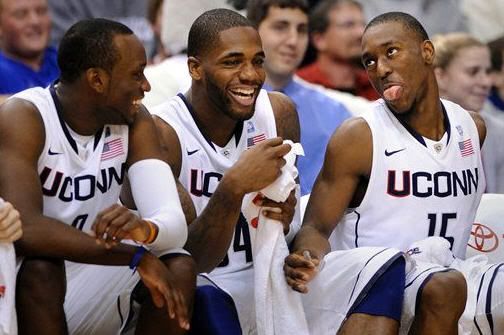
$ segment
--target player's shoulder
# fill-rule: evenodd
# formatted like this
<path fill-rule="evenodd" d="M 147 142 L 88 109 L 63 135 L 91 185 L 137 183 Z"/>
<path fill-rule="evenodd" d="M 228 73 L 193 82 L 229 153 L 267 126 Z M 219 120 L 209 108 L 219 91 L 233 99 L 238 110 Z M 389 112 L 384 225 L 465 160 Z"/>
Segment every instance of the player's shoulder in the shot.
<path fill-rule="evenodd" d="M 360 117 L 352 117 L 345 120 L 336 130 L 333 134 L 331 138 L 343 139 L 352 142 L 358 142 L 364 140 L 369 136 L 371 136 L 371 130 L 367 121 L 363 117 L 359 116 Z"/>
<path fill-rule="evenodd" d="M 293 101 L 289 97 L 282 93 L 278 92 L 268 92 L 268 95 L 273 111 L 277 128 L 277 135 L 285 139 L 289 139 L 295 142 L 300 142 L 300 129 L 299 120 L 295 105 Z"/>

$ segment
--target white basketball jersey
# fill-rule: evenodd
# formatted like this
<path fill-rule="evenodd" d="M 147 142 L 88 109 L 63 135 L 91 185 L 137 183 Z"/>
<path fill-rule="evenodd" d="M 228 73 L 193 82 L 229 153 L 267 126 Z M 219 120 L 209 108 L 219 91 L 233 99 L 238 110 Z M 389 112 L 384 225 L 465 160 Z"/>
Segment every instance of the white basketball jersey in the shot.
<path fill-rule="evenodd" d="M 125 164 L 128 150 L 128 125 L 106 125 L 100 133 L 96 134 L 87 146 L 85 155 L 78 153 L 83 148 L 78 148 L 64 120 L 60 117 L 61 109 L 53 88 L 35 88 L 27 90 L 15 95 L 15 97 L 27 100 L 34 104 L 38 110 L 43 120 L 45 131 L 45 144 L 38 161 L 38 168 L 43 194 L 43 212 L 45 216 L 52 217 L 88 233 L 97 214 L 103 209 L 117 203 L 126 170 Z"/>
<path fill-rule="evenodd" d="M 235 134 L 224 148 L 219 148 L 202 134 L 194 120 L 190 105 L 181 94 L 160 105 L 153 109 L 152 113 L 158 116 L 173 127 L 177 134 L 181 145 L 182 162 L 179 180 L 190 194 L 198 215 L 202 212 L 216 188 L 223 175 L 238 159 L 241 153 L 261 141 L 270 138 L 277 137 L 276 124 L 270 101 L 266 91 L 261 90 L 256 102 L 254 115 L 250 119 L 238 124 Z M 212 276 L 240 271 L 252 267 L 252 244 L 255 239 L 255 229 L 250 223 L 251 219 L 241 214 L 236 226 L 235 234 L 225 258 L 217 268 L 211 272 Z"/>
<path fill-rule="evenodd" d="M 404 251 L 414 242 L 430 236 L 442 236 L 450 241 L 453 253 L 460 258 L 465 258 L 465 252 L 475 214 L 485 187 L 485 179 L 481 161 L 479 137 L 475 123 L 469 113 L 454 103 L 442 99 L 445 111 L 446 141 L 439 142 L 429 149 L 426 141 L 416 132 L 400 122 L 387 107 L 382 99 L 374 104 L 374 110 L 361 116 L 367 121 L 371 130 L 373 141 L 372 169 L 365 196 L 357 208 L 349 209 L 342 220 L 337 226 L 332 237 L 332 246 L 337 249 L 346 249 L 364 246 L 384 246 L 395 247 Z"/>

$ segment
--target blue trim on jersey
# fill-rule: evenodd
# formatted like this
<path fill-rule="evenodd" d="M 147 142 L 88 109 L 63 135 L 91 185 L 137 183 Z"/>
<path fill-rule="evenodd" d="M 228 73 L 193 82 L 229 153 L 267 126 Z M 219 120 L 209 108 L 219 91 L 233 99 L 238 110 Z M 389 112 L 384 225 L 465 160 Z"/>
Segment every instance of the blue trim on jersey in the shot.
<path fill-rule="evenodd" d="M 401 252 L 399 252 L 390 259 L 383 265 L 380 268 L 370 279 L 354 302 L 352 306 L 350 307 L 346 316 L 348 318 L 354 311 L 358 305 L 360 305 L 376 282 L 387 270 L 399 257 L 403 257 Z M 368 264 L 371 259 L 385 251 L 390 249 L 384 249 L 373 256 L 366 264 Z M 354 288 L 351 295 L 353 295 L 356 286 L 359 279 L 359 275 L 355 281 Z M 362 268 L 359 274 L 362 272 Z"/>
<path fill-rule="evenodd" d="M 494 332 L 494 326 L 492 312 L 491 305 L 492 293 L 492 289 L 494 281 L 499 271 L 499 270 L 504 264 L 500 264 L 495 269 L 491 279 L 489 285 L 487 292 L 487 298 L 486 303 L 485 312 L 491 331 L 492 335 Z"/>
<path fill-rule="evenodd" d="M 216 150 L 213 143 L 206 135 L 204 131 L 202 131 L 203 128 L 200 123 L 196 115 L 195 111 L 193 107 L 187 99 L 182 93 L 178 93 L 177 95 L 183 102 L 188 110 L 200 132 L 204 138 L 214 151 L 216 151 Z M 238 146 L 242 134 L 244 123 L 243 121 L 238 121 L 233 132 L 233 134 L 235 138 L 235 145 Z"/>
<path fill-rule="evenodd" d="M 74 152 L 78 155 L 78 148 L 76 142 L 71 135 L 69 131 L 66 123 L 63 117 L 63 108 L 59 99 L 56 92 L 55 87 L 57 81 L 51 84 L 49 88 L 51 96 L 54 102 L 60 124 L 65 135 Z M 98 144 L 103 132 L 103 126 L 95 135 L 94 142 L 94 146 L 93 150 L 96 150 Z"/>
<path fill-rule="evenodd" d="M 354 313 L 359 313 L 377 316 L 384 316 L 400 322 L 405 282 L 405 259 L 401 257 L 396 259 L 371 288 L 366 296 L 359 305 L 355 308 Z M 384 300 L 388 303 L 383 304 Z"/>
<path fill-rule="evenodd" d="M 492 268 L 492 267 L 488 269 L 485 272 L 481 277 L 478 289 L 477 297 L 476 301 L 476 305 L 477 305 L 480 299 L 480 296 L 483 284 L 485 280 L 485 278 L 487 274 Z M 480 335 L 483 335 L 483 333 L 478 323 L 475 314 L 473 321 Z"/>
<path fill-rule="evenodd" d="M 364 266 L 361 269 L 358 274 L 354 283 L 354 286 L 348 302 L 350 302 L 352 298 L 354 293 L 361 274 L 362 272 L 369 263 L 371 261 L 376 257 L 387 250 L 389 249 L 387 248 L 378 252 L 368 259 Z M 391 263 L 388 262 L 384 265 L 390 266 Z M 379 273 L 382 274 L 385 270 L 382 272 Z M 393 258 L 396 259 L 396 257 Z M 379 272 L 378 270 L 377 274 Z M 374 278 L 373 276 L 372 280 Z"/>
<path fill-rule="evenodd" d="M 354 211 L 357 215 L 357 220 L 355 224 L 355 246 L 356 248 L 359 247 L 358 244 L 358 226 L 360 219 L 361 215 L 355 210 Z"/>
<path fill-rule="evenodd" d="M 393 111 L 392 113 L 405 129 L 419 142 L 424 146 L 427 147 L 427 145 L 422 135 L 421 135 L 415 130 L 405 122 L 399 118 L 397 116 Z M 444 116 L 443 124 L 445 129 L 445 131 L 447 134 L 447 145 L 449 144 L 451 133 L 451 127 L 447 112 L 441 100 L 440 102 L 442 107 L 442 111 Z"/>

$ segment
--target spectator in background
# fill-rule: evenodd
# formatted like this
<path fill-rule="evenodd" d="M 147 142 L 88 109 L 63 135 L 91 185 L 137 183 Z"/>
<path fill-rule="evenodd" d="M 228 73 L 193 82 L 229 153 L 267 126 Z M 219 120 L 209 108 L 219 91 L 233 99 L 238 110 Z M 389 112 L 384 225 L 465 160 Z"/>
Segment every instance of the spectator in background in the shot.
<path fill-rule="evenodd" d="M 306 0 L 249 0 L 247 14 L 248 18 L 258 29 L 266 56 L 264 67 L 266 71 L 266 81 L 263 87 L 269 91 L 280 91 L 290 97 L 296 105 L 301 129 L 301 142 L 305 151 L 305 157 L 298 157 L 298 165 L 301 187 L 301 196 L 310 193 L 313 184 L 322 166 L 326 146 L 330 137 L 334 131 L 350 114 L 344 105 L 316 90 L 293 80 L 294 73 L 302 60 L 308 44 L 308 4 Z"/>
<path fill-rule="evenodd" d="M 466 33 L 452 33 L 444 35 L 438 35 L 433 38 L 436 54 L 434 65 L 441 97 L 452 101 L 471 111 L 480 112 L 486 124 L 487 133 L 482 152 L 482 158 L 487 182 L 486 193 L 504 193 L 504 135 L 504 122 L 486 112 L 483 108 L 485 101 L 489 94 L 492 82 L 490 75 L 490 53 L 488 48 L 485 44 Z"/>
<path fill-rule="evenodd" d="M 315 62 L 301 69 L 296 73 L 304 80 L 333 89 L 344 91 L 373 100 L 379 96 L 369 82 L 367 75 L 360 62 L 361 39 L 365 24 L 365 19 L 362 7 L 356 0 L 323 0 L 317 4 L 310 16 L 310 25 L 311 39 L 317 53 Z"/>
<path fill-rule="evenodd" d="M 51 23 L 46 0 L 0 0 L 0 79 L 0 102 L 10 95 L 31 87 L 40 86 L 46 86 L 58 77 L 59 73 L 57 62 L 56 50 L 48 46 Z"/>
<path fill-rule="evenodd" d="M 99 18 L 101 17 L 115 20 L 124 24 L 134 31 L 135 35 L 142 41 L 148 55 L 152 54 L 154 46 L 154 33 L 147 17 L 149 1 L 144 0 L 140 1 L 136 0 L 63 0 L 48 0 L 49 8 L 51 12 L 53 21 L 52 40 L 52 44 L 57 46 L 63 35 L 71 25 L 82 19 Z"/>
<path fill-rule="evenodd" d="M 500 0 L 487 0 L 483 1 L 479 0 L 459 0 L 462 13 L 463 13 L 466 18 L 468 31 L 471 35 L 484 42 L 488 42 L 496 39 L 504 35 L 504 1 Z"/>
<path fill-rule="evenodd" d="M 491 54 L 491 71 L 490 75 L 492 79 L 492 87 L 489 98 L 485 104 L 484 108 L 485 112 L 493 115 L 504 121 L 504 36 L 493 41 L 488 44 Z"/>
<path fill-rule="evenodd" d="M 413 1 L 395 0 L 359 0 L 363 7 L 366 18 L 370 19 L 385 12 L 396 11 L 404 12 L 414 16 L 421 22 L 430 36 L 452 32 L 467 31 L 466 19 L 461 9 L 461 4 L 463 0 L 417 0 Z M 475 0 L 474 2 L 478 2 L 480 7 L 485 7 L 488 1 Z"/>
<path fill-rule="evenodd" d="M 160 62 L 164 59 L 170 55 L 165 48 L 161 40 L 161 35 L 163 19 L 163 6 L 164 0 L 149 0 L 148 10 L 147 17 L 151 25 L 153 31 L 154 37 L 154 44 L 150 54 L 147 55 L 149 62 L 155 64 Z"/>

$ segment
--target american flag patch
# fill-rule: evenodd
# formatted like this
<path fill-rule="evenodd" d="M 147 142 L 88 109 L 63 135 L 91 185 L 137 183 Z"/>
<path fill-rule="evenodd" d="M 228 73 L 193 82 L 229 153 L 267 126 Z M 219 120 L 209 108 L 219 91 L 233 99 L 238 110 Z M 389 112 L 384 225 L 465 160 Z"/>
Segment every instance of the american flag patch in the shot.
<path fill-rule="evenodd" d="M 105 143 L 104 146 L 102 153 L 101 158 L 102 161 L 110 159 L 124 154 L 123 143 L 122 138 L 118 138 L 111 141 Z"/>
<path fill-rule="evenodd" d="M 462 158 L 463 157 L 469 156 L 475 153 L 474 152 L 474 151 L 471 139 L 467 139 L 458 143 Z"/>
<path fill-rule="evenodd" d="M 247 148 L 249 148 L 262 141 L 266 140 L 266 135 L 264 133 L 248 138 L 247 141 Z"/>

